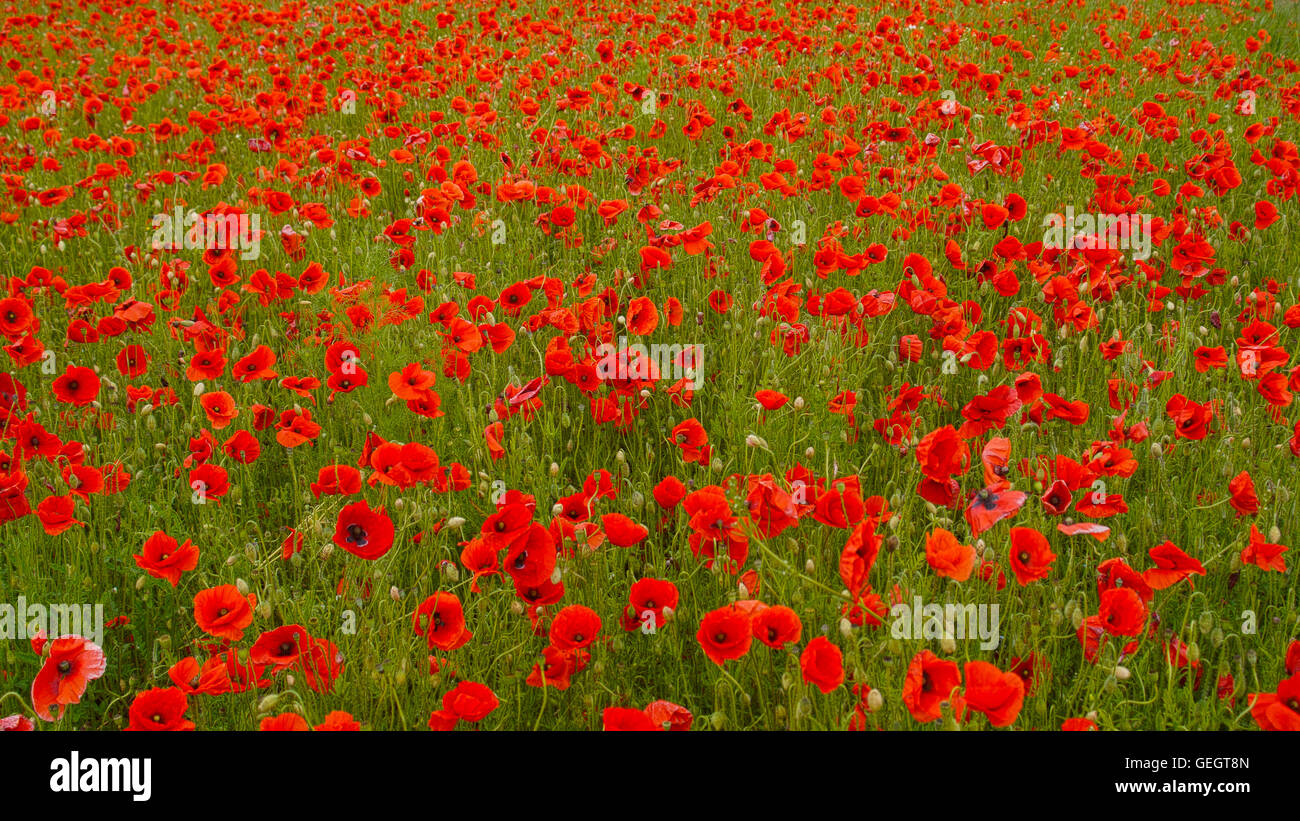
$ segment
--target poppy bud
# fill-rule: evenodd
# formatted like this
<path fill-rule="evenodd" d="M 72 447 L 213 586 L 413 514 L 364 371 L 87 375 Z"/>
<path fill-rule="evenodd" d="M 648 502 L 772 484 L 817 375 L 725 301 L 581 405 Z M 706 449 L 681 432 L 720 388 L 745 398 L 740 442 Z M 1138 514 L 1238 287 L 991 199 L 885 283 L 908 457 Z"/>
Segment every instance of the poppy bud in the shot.
<path fill-rule="evenodd" d="M 805 451 L 805 457 L 810 459 L 814 457 L 815 453 L 815 449 L 812 447 L 808 447 Z"/>
<path fill-rule="evenodd" d="M 723 713 L 719 712 L 712 713 L 709 718 L 711 724 L 714 730 L 722 730 L 725 725 L 725 717 Z"/>
<path fill-rule="evenodd" d="M 867 698 L 867 707 L 870 712 L 876 712 L 883 708 L 884 704 L 884 696 L 878 689 L 872 688 L 869 692 Z"/>
<path fill-rule="evenodd" d="M 246 581 L 241 578 L 237 578 L 235 584 L 241 596 L 247 596 L 249 592 L 249 587 Z"/>
<path fill-rule="evenodd" d="M 1126 681 L 1131 677 L 1131 671 L 1127 668 L 1118 664 L 1114 669 L 1114 675 L 1117 680 Z"/>
<path fill-rule="evenodd" d="M 1194 640 L 1187 645 L 1187 654 L 1189 662 L 1193 664 L 1199 662 L 1201 656 L 1198 644 Z"/>
<path fill-rule="evenodd" d="M 1215 627 L 1210 634 L 1211 643 L 1214 648 L 1217 649 L 1224 643 L 1225 635 L 1221 628 Z"/>
<path fill-rule="evenodd" d="M 366 413 L 362 413 L 362 420 L 365 425 L 369 426 L 373 425 L 373 419 L 370 414 Z"/>
<path fill-rule="evenodd" d="M 802 409 L 805 405 L 805 401 L 802 396 L 798 396 L 793 400 L 792 404 L 795 409 Z"/>
<path fill-rule="evenodd" d="M 264 714 L 273 711 L 277 706 L 281 698 L 280 694 L 273 693 L 267 695 L 260 700 L 257 707 L 257 713 Z"/>
<path fill-rule="evenodd" d="M 560 471 L 558 464 L 552 461 L 548 469 L 551 476 L 557 476 Z"/>
<path fill-rule="evenodd" d="M 138 577 L 138 578 L 135 584 L 135 588 L 137 591 L 142 590 L 145 585 L 147 576 L 142 575 Z"/>
<path fill-rule="evenodd" d="M 1280 529 L 1275 525 L 1270 527 L 1268 534 L 1268 541 L 1272 543 L 1280 543 L 1282 535 Z"/>
<path fill-rule="evenodd" d="M 801 718 L 809 716 L 812 714 L 812 702 L 807 696 L 803 696 L 799 701 L 796 707 L 796 717 Z"/>
<path fill-rule="evenodd" d="M 1102 686 L 1103 691 L 1109 694 L 1115 692 L 1118 688 L 1118 681 L 1115 675 L 1111 675 L 1106 678 Z"/>
<path fill-rule="evenodd" d="M 233 566 L 239 558 L 237 556 L 232 554 L 227 559 L 225 562 L 226 566 Z"/>
<path fill-rule="evenodd" d="M 1083 624 L 1085 619 L 1084 614 L 1080 608 L 1074 611 L 1071 617 L 1071 622 L 1076 632 Z"/>
<path fill-rule="evenodd" d="M 1214 627 L 1214 617 L 1210 612 L 1206 611 L 1201 614 L 1198 621 L 1199 629 L 1204 633 L 1209 633 Z"/>
<path fill-rule="evenodd" d="M 662 609 L 663 621 L 667 623 L 673 620 L 675 612 L 674 608 L 666 606 Z"/>
<path fill-rule="evenodd" d="M 774 716 L 778 724 L 784 724 L 787 717 L 787 712 L 783 705 L 777 705 L 774 712 Z"/>
<path fill-rule="evenodd" d="M 846 618 L 842 618 L 839 622 L 839 632 L 846 639 L 851 638 L 853 624 Z"/>
<path fill-rule="evenodd" d="M 270 602 L 264 600 L 258 604 L 256 612 L 259 617 L 263 619 L 269 619 L 273 614 L 273 610 Z"/>
<path fill-rule="evenodd" d="M 940 645 L 942 652 L 946 655 L 953 655 L 956 651 L 956 642 L 954 637 L 948 632 L 945 633 L 940 640 Z"/>

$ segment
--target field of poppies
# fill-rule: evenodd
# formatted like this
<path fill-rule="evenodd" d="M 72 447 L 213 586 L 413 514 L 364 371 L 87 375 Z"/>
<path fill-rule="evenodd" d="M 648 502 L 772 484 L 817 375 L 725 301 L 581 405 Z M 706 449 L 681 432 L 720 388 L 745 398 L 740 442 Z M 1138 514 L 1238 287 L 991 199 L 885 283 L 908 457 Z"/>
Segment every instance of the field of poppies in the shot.
<path fill-rule="evenodd" d="M 1293 547 L 1300 534 L 1300 162 L 1300 12 L 1294 2 L 1068 0 L 937 2 L 292 2 L 6 2 L 0 27 L 0 261 L 7 285 L 0 297 L 0 730 L 523 730 L 1300 729 L 1300 590 Z"/>

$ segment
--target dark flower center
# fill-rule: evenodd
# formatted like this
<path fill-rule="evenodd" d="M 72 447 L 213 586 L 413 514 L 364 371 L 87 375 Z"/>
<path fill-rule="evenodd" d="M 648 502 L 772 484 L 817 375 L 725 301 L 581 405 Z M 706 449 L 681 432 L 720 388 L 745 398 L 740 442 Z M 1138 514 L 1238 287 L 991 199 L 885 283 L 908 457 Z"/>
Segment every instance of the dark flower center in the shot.
<path fill-rule="evenodd" d="M 71 671 L 72 667 L 71 662 L 67 660 L 59 661 L 57 668 L 61 675 L 67 675 Z"/>
<path fill-rule="evenodd" d="M 1030 559 L 1030 554 L 1026 551 L 1021 551 L 1018 555 L 1018 559 L 1023 563 L 1027 564 Z"/>
<path fill-rule="evenodd" d="M 278 648 L 278 654 L 282 656 L 287 656 L 292 654 L 294 650 L 294 645 L 290 642 L 286 641 L 281 643 Z"/>
<path fill-rule="evenodd" d="M 359 524 L 353 523 L 348 526 L 347 531 L 348 535 L 346 540 L 358 545 L 364 545 L 367 540 L 367 534 L 364 528 Z"/>

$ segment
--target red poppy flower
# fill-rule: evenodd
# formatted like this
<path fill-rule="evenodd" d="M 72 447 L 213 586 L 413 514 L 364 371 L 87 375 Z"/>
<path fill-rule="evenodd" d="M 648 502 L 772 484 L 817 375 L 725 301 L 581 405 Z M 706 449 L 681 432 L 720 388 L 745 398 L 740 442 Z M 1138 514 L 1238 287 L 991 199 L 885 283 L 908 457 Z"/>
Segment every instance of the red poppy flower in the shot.
<path fill-rule="evenodd" d="M 802 623 L 795 611 L 785 606 L 775 605 L 764 608 L 752 616 L 751 623 L 753 636 L 766 645 L 778 650 L 784 649 L 786 645 L 798 643 L 802 634 Z"/>
<path fill-rule="evenodd" d="M 571 605 L 561 610 L 555 617 L 551 625 L 549 635 L 552 644 L 562 650 L 568 651 L 587 647 L 594 641 L 602 626 L 602 621 L 596 612 L 582 605 Z"/>
<path fill-rule="evenodd" d="M 152 688 L 137 694 L 128 711 L 129 725 L 126 729 L 132 731 L 191 731 L 195 729 L 195 724 L 185 719 L 184 714 L 188 708 L 188 699 L 181 689 L 174 687 Z"/>
<path fill-rule="evenodd" d="M 238 415 L 239 411 L 231 395 L 223 391 L 209 391 L 201 395 L 200 404 L 213 428 L 220 430 L 228 426 Z"/>
<path fill-rule="evenodd" d="M 1121 587 L 1102 591 L 1098 616 L 1101 626 L 1113 635 L 1136 636 L 1140 634 L 1145 626 L 1147 617 L 1147 609 L 1140 596 L 1133 589 Z"/>
<path fill-rule="evenodd" d="M 716 609 L 708 613 L 701 619 L 696 636 L 707 657 L 717 665 L 722 666 L 726 660 L 739 659 L 749 651 L 753 637 L 750 615 L 733 605 Z"/>
<path fill-rule="evenodd" d="M 1010 531 L 1010 543 L 1009 556 L 1012 569 L 1021 585 L 1026 585 L 1033 581 L 1046 578 L 1050 572 L 1051 566 L 1056 557 L 1051 551 L 1049 543 L 1045 536 L 1033 529 L 1013 526 Z"/>
<path fill-rule="evenodd" d="M 657 723 L 643 710 L 624 707 L 607 707 L 602 712 L 602 730 L 607 731 L 663 731 L 662 725 Z"/>
<path fill-rule="evenodd" d="M 953 693 L 961 684 L 961 677 L 957 663 L 941 659 L 928 650 L 923 650 L 912 659 L 906 672 L 901 697 L 904 705 L 915 720 L 922 723 L 928 723 L 941 717 L 941 705 L 951 699 Z"/>
<path fill-rule="evenodd" d="M 160 530 L 155 532 L 144 542 L 142 553 L 133 557 L 140 568 L 153 577 L 169 581 L 173 587 L 177 586 L 183 573 L 196 569 L 200 551 L 188 539 L 181 545 L 173 538 Z"/>
<path fill-rule="evenodd" d="M 290 624 L 262 633 L 254 643 L 250 651 L 250 658 L 255 664 L 266 665 L 276 672 L 286 669 L 296 664 L 305 649 L 309 647 L 312 639 L 304 627 L 297 624 Z"/>
<path fill-rule="evenodd" d="M 291 712 L 286 712 L 281 714 L 262 718 L 259 723 L 259 731 L 274 732 L 297 731 L 310 731 L 310 726 L 301 715 Z"/>
<path fill-rule="evenodd" d="M 256 597 L 251 593 L 246 596 L 240 593 L 236 586 L 228 584 L 198 591 L 194 599 L 194 615 L 196 623 L 203 632 L 216 637 L 237 641 L 243 637 L 243 629 L 252 623 Z"/>
<path fill-rule="evenodd" d="M 648 529 L 622 514 L 612 513 L 601 516 L 601 526 L 611 543 L 619 547 L 630 547 L 640 543 L 649 535 Z"/>
<path fill-rule="evenodd" d="M 48 643 L 42 667 L 33 680 L 31 691 L 32 706 L 37 716 L 46 721 L 61 719 L 67 705 L 78 704 L 89 683 L 103 675 L 107 666 L 103 651 L 96 645 L 83 637 L 75 636 L 61 636 Z M 57 716 L 51 715 L 51 708 L 58 706 Z"/>
<path fill-rule="evenodd" d="M 965 663 L 964 674 L 966 684 L 963 694 L 966 706 L 975 711 L 984 713 L 993 727 L 1005 727 L 1014 723 L 1023 705 L 1024 693 L 1024 683 L 1021 677 L 1012 671 L 1004 673 L 992 664 L 981 661 L 973 661 Z"/>
<path fill-rule="evenodd" d="M 238 381 L 247 383 L 253 381 L 274 379 L 279 375 L 271 369 L 277 358 L 273 350 L 265 345 L 260 345 L 255 349 L 235 362 L 231 373 Z"/>
<path fill-rule="evenodd" d="M 1271 570 L 1286 573 L 1285 558 L 1281 555 L 1290 548 L 1282 545 L 1267 542 L 1263 534 L 1259 532 L 1255 525 L 1251 524 L 1250 529 L 1249 542 L 1239 555 L 1243 564 L 1253 564 L 1265 570 Z"/>
<path fill-rule="evenodd" d="M 824 636 L 816 636 L 805 648 L 801 655 L 800 666 L 804 683 L 814 684 L 824 693 L 829 693 L 844 682 L 843 656 L 841 650 Z"/>
<path fill-rule="evenodd" d="M 1154 590 L 1161 590 L 1171 586 L 1193 574 L 1206 575 L 1206 570 L 1200 562 L 1187 554 L 1171 542 L 1167 540 L 1147 552 L 1156 563 L 1157 567 L 1146 570 L 1142 575 L 1144 581 Z"/>
<path fill-rule="evenodd" d="M 416 635 L 425 636 L 429 647 L 449 651 L 461 648 L 473 637 L 473 633 L 467 629 L 462 604 L 458 596 L 449 592 L 441 591 L 425 599 L 416 610 L 413 616 L 413 625 Z"/>
<path fill-rule="evenodd" d="M 499 706 L 499 700 L 492 690 L 483 684 L 470 681 L 462 681 L 452 690 L 443 696 L 443 709 L 457 718 L 471 723 L 480 721 Z"/>
<path fill-rule="evenodd" d="M 351 714 L 345 711 L 334 710 L 328 713 L 320 724 L 313 726 L 314 731 L 361 731 L 361 724 Z"/>
<path fill-rule="evenodd" d="M 75 518 L 75 503 L 74 496 L 70 494 L 62 496 L 48 496 L 37 505 L 36 513 L 46 534 L 52 536 L 57 535 L 76 525 L 83 525 L 87 524 Z"/>
<path fill-rule="evenodd" d="M 1248 696 L 1252 715 L 1261 729 L 1268 731 L 1300 731 L 1300 674 L 1295 674 L 1279 683 L 1274 693 L 1253 693 Z"/>
<path fill-rule="evenodd" d="M 96 399 L 99 393 L 101 383 L 97 374 L 90 368 L 73 366 L 69 368 L 64 374 L 54 380 L 52 387 L 56 399 L 61 402 L 72 404 L 79 407 L 88 405 Z"/>
<path fill-rule="evenodd" d="M 360 500 L 342 508 L 338 514 L 333 543 L 344 550 L 365 560 L 375 560 L 385 555 L 392 548 L 394 540 L 394 527 L 383 506 L 373 510 L 367 501 Z"/>
<path fill-rule="evenodd" d="M 970 577 L 974 565 L 975 553 L 973 546 L 960 544 L 951 532 L 942 528 L 936 528 L 926 539 L 926 560 L 930 567 L 941 577 L 951 578 L 955 581 L 964 582 Z"/>

